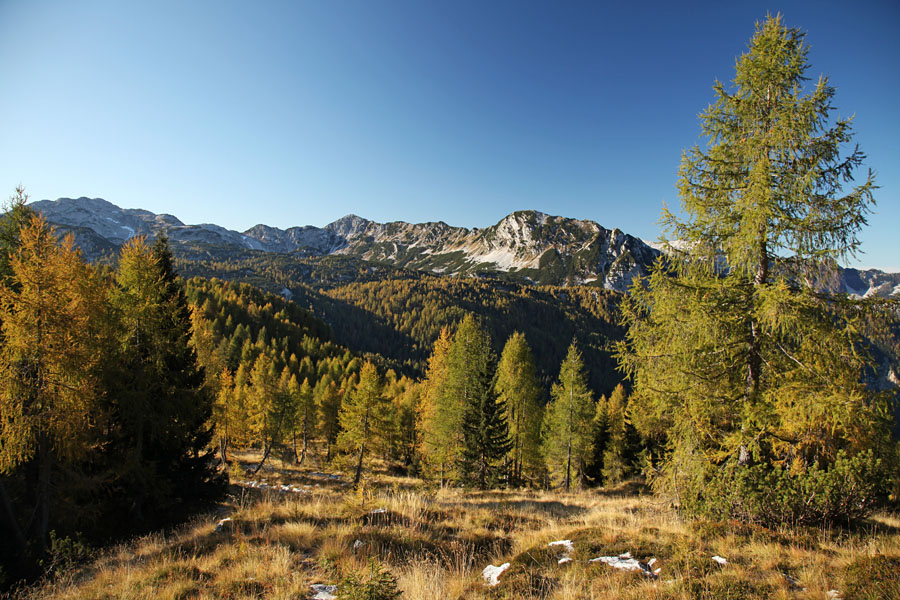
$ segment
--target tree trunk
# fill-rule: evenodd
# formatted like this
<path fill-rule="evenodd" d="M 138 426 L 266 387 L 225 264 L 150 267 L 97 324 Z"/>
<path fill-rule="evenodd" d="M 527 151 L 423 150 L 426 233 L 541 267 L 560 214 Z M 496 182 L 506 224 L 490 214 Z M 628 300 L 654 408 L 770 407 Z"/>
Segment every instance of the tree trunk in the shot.
<path fill-rule="evenodd" d="M 745 404 L 748 405 L 755 402 L 758 396 L 761 378 L 761 369 L 762 363 L 759 327 L 751 305 L 750 343 L 748 358 L 748 370 L 745 391 Z M 766 233 L 764 227 L 759 231 L 759 261 L 753 283 L 754 290 L 767 282 L 768 272 L 767 246 L 765 237 Z M 739 449 L 739 465 L 748 465 L 751 461 L 751 455 L 746 445 L 742 443 Z M 742 424 L 742 435 L 746 425 Z M 754 300 L 751 296 L 751 304 Z"/>
<path fill-rule="evenodd" d="M 42 552 L 46 552 L 49 529 L 50 513 L 52 464 L 49 446 L 49 440 L 42 434 L 39 441 L 38 456 L 38 538 Z"/>
<path fill-rule="evenodd" d="M 572 451 L 571 450 L 571 438 L 570 436 L 567 446 L 567 460 L 566 467 L 565 486 L 565 490 L 568 492 L 570 489 L 571 458 Z"/>
<path fill-rule="evenodd" d="M 223 465 L 227 465 L 228 462 L 227 457 L 227 436 L 223 435 L 219 437 L 220 445 L 221 461 Z"/>
<path fill-rule="evenodd" d="M 255 469 L 254 468 L 253 474 L 258 473 L 262 467 L 264 463 L 268 457 L 272 447 L 272 444 L 264 444 L 264 453 L 262 458 Z"/>
<path fill-rule="evenodd" d="M 516 413 L 516 429 L 514 445 L 513 462 L 513 476 L 511 484 L 520 485 L 521 457 L 520 437 L 522 424 L 521 423 L 522 419 L 521 412 L 522 407 L 520 406 Z"/>
<path fill-rule="evenodd" d="M 307 434 L 306 427 L 304 427 L 302 438 L 302 447 L 300 459 L 298 464 L 302 465 L 305 460 L 307 454 L 308 444 L 308 438 Z"/>
<path fill-rule="evenodd" d="M 359 448 L 358 459 L 354 479 L 353 484 L 356 485 L 360 482 L 363 463 L 364 451 L 364 446 L 362 443 Z"/>
<path fill-rule="evenodd" d="M 23 554 L 26 549 L 27 542 L 16 518 L 13 506 L 2 480 L 0 478 L 0 501 L 6 514 L 9 528 L 12 532 L 20 554 Z"/>
<path fill-rule="evenodd" d="M 296 432 L 292 430 L 292 451 L 294 458 L 295 464 L 301 464 L 302 462 L 301 458 L 298 456 L 297 445 Z"/>

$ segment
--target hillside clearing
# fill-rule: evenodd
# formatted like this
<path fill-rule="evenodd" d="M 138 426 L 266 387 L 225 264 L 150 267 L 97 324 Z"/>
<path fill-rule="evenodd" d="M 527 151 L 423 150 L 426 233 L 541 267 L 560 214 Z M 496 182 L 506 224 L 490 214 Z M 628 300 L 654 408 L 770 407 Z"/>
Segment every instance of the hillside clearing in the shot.
<path fill-rule="evenodd" d="M 733 522 L 685 522 L 664 502 L 643 493 L 639 483 L 569 494 L 522 490 L 476 492 L 427 488 L 420 480 L 378 474 L 362 488 L 351 490 L 346 477 L 276 462 L 258 474 L 236 478 L 226 503 L 173 531 L 148 535 L 105 551 L 87 566 L 62 571 L 54 580 L 19 593 L 17 597 L 33 599 L 92 598 L 164 599 L 261 598 L 324 598 L 350 576 L 364 579 L 374 567 L 387 570 L 406 599 L 533 598 L 561 599 L 816 598 L 900 598 L 900 517 L 881 513 L 853 532 L 837 528 L 777 531 Z M 481 577 L 486 566 L 510 563 L 494 587 Z M 608 562 L 617 557 L 650 566 L 652 571 L 618 569 Z M 245 454 L 246 466 L 255 458 Z"/>

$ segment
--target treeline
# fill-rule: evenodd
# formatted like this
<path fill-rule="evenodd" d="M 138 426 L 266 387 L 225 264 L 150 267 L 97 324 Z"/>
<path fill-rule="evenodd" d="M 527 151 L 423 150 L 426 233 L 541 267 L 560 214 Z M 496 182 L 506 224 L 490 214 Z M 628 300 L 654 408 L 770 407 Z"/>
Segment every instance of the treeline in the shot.
<path fill-rule="evenodd" d="M 446 484 L 488 487 L 504 485 L 572 488 L 601 483 L 614 484 L 635 473 L 639 456 L 639 442 L 626 417 L 626 394 L 621 384 L 616 387 L 608 400 L 604 395 L 595 400 L 589 388 L 582 357 L 574 340 L 570 345 L 550 391 L 551 401 L 544 406 L 532 352 L 523 333 L 516 332 L 508 338 L 498 361 L 494 353 L 489 333 L 479 320 L 467 314 L 452 337 L 445 328 L 435 344 L 425 379 L 421 382 L 417 437 L 422 473 Z"/>
<path fill-rule="evenodd" d="M 193 307 L 193 344 L 206 371 L 210 395 L 215 399 L 213 421 L 216 432 L 216 441 L 222 460 L 228 460 L 229 447 L 258 447 L 263 450 L 262 465 L 272 451 L 290 450 L 290 459 L 303 464 L 312 446 L 322 442 L 323 458 L 329 458 L 338 433 L 337 414 L 346 391 L 355 386 L 362 364 L 360 359 L 333 342 L 327 325 L 278 295 L 265 293 L 247 284 L 194 278 L 187 281 L 187 295 Z"/>
<path fill-rule="evenodd" d="M 61 546 L 78 549 L 83 544 L 155 527 L 221 492 L 224 481 L 217 476 L 209 447 L 212 403 L 205 390 L 204 375 L 191 344 L 191 315 L 183 289 L 175 275 L 166 241 L 160 238 L 152 248 L 139 238 L 124 245 L 115 271 L 87 266 L 69 240 L 59 243 L 46 223 L 25 206 L 25 194 L 20 188 L 8 212 L 0 218 L 0 480 L 0 558 L 6 578 L 23 578 L 50 564 Z"/>
<path fill-rule="evenodd" d="M 248 283 L 273 292 L 290 291 L 294 302 L 328 323 L 338 343 L 385 364 L 410 377 L 422 377 L 433 345 L 443 327 L 454 327 L 466 313 L 479 316 L 496 344 L 500 344 L 516 331 L 524 333 L 534 348 L 538 377 L 548 390 L 571 340 L 577 333 L 591 388 L 608 395 L 622 379 L 613 355 L 613 345 L 625 335 L 619 321 L 621 294 L 596 287 L 568 287 L 534 286 L 493 279 L 442 277 L 344 257 L 304 258 L 292 255 L 246 253 L 248 255 L 202 259 L 187 253 L 178 261 L 179 269 L 186 274 Z"/>
<path fill-rule="evenodd" d="M 417 376 L 422 374 L 432 347 L 442 329 L 455 326 L 466 314 L 478 315 L 493 340 L 500 345 L 516 331 L 522 331 L 537 351 L 535 357 L 539 377 L 547 388 L 555 376 L 571 339 L 578 335 L 589 371 L 589 383 L 593 389 L 608 394 L 622 379 L 613 356 L 613 344 L 624 336 L 624 330 L 618 324 L 620 294 L 594 287 L 536 287 L 494 280 L 426 277 L 419 279 L 397 279 L 348 284 L 323 291 L 333 302 L 332 313 L 344 318 L 334 320 L 335 333 L 351 347 L 365 349 L 387 356 L 401 357 Z M 393 338 L 370 334 L 376 325 L 402 334 Z"/>
<path fill-rule="evenodd" d="M 545 407 L 532 351 L 521 332 L 509 336 L 498 362 L 490 336 L 482 322 L 470 314 L 463 317 L 454 334 L 443 328 L 434 346 L 425 378 L 417 381 L 388 369 L 382 373 L 371 360 L 364 362 L 328 342 L 319 348 L 305 341 L 301 358 L 290 349 L 289 338 L 272 337 L 268 342 L 258 333 L 254 342 L 234 315 L 239 312 L 282 313 L 277 297 L 266 295 L 264 308 L 253 302 L 243 308 L 248 296 L 261 293 L 244 284 L 190 281 L 188 291 L 199 307 L 195 314 L 195 340 L 208 370 L 219 365 L 214 418 L 222 460 L 226 460 L 228 448 L 255 447 L 263 451 L 257 471 L 273 450 L 295 463 L 332 461 L 353 471 L 357 483 L 371 459 L 379 459 L 402 472 L 431 479 L 443 485 L 565 487 L 617 482 L 635 473 L 640 455 L 638 438 L 627 422 L 625 389 L 619 385 L 609 398 L 593 399 L 582 358 L 574 343 L 570 346 L 551 391 L 552 400 Z"/>

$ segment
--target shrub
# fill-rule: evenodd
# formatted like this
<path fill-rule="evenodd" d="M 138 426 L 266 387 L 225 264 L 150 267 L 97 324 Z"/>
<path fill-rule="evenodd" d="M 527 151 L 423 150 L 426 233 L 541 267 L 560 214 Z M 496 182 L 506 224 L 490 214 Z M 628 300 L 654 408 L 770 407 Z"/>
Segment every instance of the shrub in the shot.
<path fill-rule="evenodd" d="M 743 467 L 734 462 L 727 463 L 715 476 L 699 472 L 679 481 L 681 508 L 689 514 L 717 519 L 732 518 L 771 526 L 786 524 L 793 526 L 855 521 L 865 517 L 885 501 L 887 477 L 883 463 L 870 449 L 851 456 L 842 450 L 838 452 L 833 462 L 825 466 L 815 462 L 808 466 L 794 466 L 790 468 L 763 463 Z"/>
<path fill-rule="evenodd" d="M 368 573 L 361 577 L 356 573 L 349 573 L 338 584 L 338 597 L 342 600 L 394 600 L 400 597 L 402 593 L 397 586 L 397 580 L 390 571 L 383 567 L 375 559 L 370 559 Z"/>

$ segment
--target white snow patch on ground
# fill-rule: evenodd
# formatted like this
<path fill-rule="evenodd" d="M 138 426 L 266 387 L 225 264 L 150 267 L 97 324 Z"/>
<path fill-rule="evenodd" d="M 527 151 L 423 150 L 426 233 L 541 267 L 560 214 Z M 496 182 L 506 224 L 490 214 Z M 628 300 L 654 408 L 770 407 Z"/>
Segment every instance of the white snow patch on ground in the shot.
<path fill-rule="evenodd" d="M 661 569 L 654 571 L 650 569 L 651 564 L 644 563 L 632 557 L 629 552 L 616 556 L 603 556 L 592 559 L 588 562 L 602 562 L 616 568 L 634 571 L 639 571 L 648 577 L 655 578 Z M 655 563 L 655 559 L 651 562 Z"/>
<path fill-rule="evenodd" d="M 508 562 L 499 566 L 489 565 L 483 569 L 482 574 L 483 579 L 487 582 L 488 585 L 494 586 L 499 583 L 499 576 L 510 567 L 510 563 Z"/>
<path fill-rule="evenodd" d="M 226 526 L 226 524 L 232 522 L 232 520 L 229 516 L 229 518 L 225 518 L 220 520 L 217 524 L 214 531 L 217 533 L 222 531 Z"/>
<path fill-rule="evenodd" d="M 571 540 L 559 540 L 557 541 L 553 541 L 548 543 L 548 547 L 560 546 L 564 551 L 563 555 L 558 559 L 558 564 L 563 564 L 571 561 L 572 560 L 569 556 L 570 553 L 574 551 L 574 546 Z"/>
<path fill-rule="evenodd" d="M 337 585 L 315 584 L 310 585 L 311 591 L 315 593 L 310 600 L 334 600 L 338 597 L 335 595 L 337 592 Z"/>
<path fill-rule="evenodd" d="M 119 224 L 119 223 L 117 220 L 107 216 L 106 219 L 114 223 Z"/>
<path fill-rule="evenodd" d="M 563 546 L 566 554 L 570 553 L 574 551 L 574 546 L 571 540 L 560 540 L 558 541 L 553 541 L 547 544 L 549 547 L 558 546 Z"/>
<path fill-rule="evenodd" d="M 711 557 L 711 559 L 721 565 L 726 565 L 727 563 L 727 559 L 717 555 Z"/>
<path fill-rule="evenodd" d="M 302 486 L 281 484 L 269 484 L 265 482 L 252 481 L 240 481 L 234 482 L 239 485 L 256 489 L 273 491 L 281 493 L 308 493 L 310 486 L 306 485 Z"/>
<path fill-rule="evenodd" d="M 131 227 L 123 225 L 120 225 L 121 228 L 126 230 L 129 234 L 127 239 L 130 239 L 135 236 L 135 230 Z"/>

